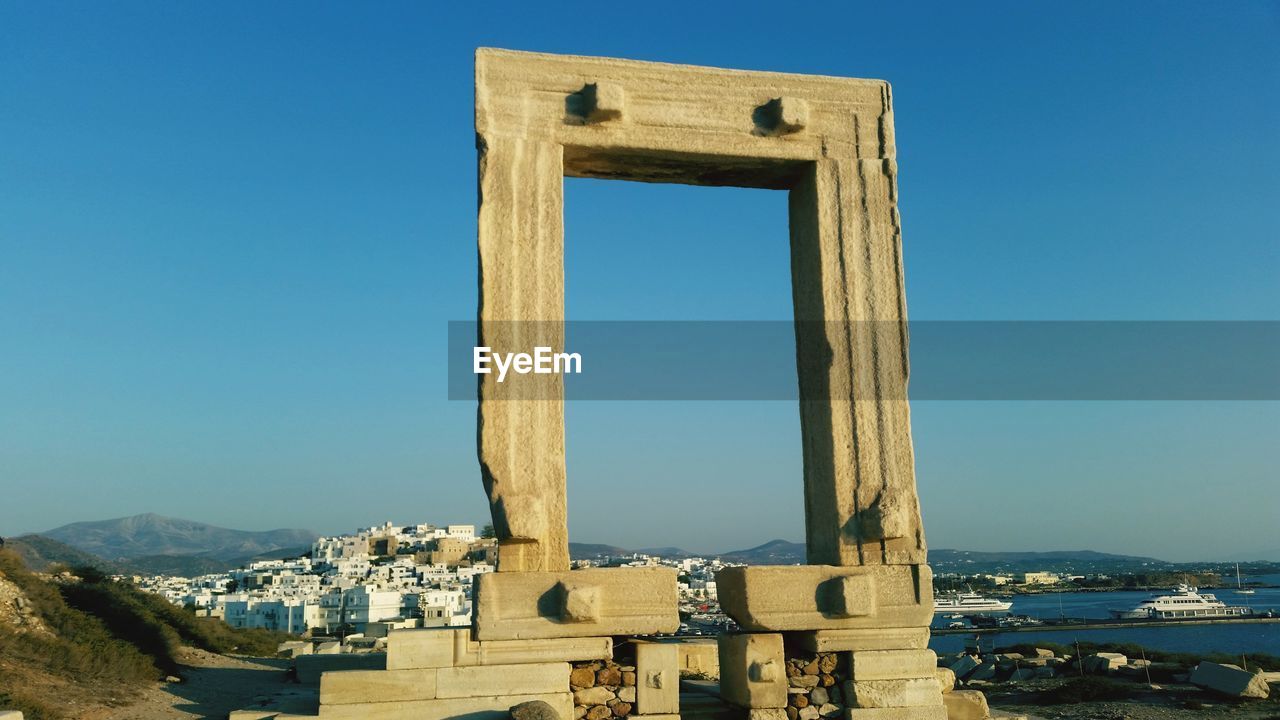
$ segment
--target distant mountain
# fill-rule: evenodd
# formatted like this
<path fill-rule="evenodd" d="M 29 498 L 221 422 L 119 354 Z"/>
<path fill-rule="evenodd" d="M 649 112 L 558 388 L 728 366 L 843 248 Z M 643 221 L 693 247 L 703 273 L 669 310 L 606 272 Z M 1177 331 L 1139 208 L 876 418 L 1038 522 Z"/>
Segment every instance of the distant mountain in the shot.
<path fill-rule="evenodd" d="M 742 563 L 750 565 L 783 565 L 804 563 L 806 559 L 806 546 L 802 543 L 796 543 L 780 539 L 776 539 L 755 547 L 743 550 L 736 550 L 717 555 L 724 561 Z"/>
<path fill-rule="evenodd" d="M 27 567 L 37 571 L 44 571 L 52 565 L 58 564 L 68 567 L 92 566 L 109 573 L 123 573 L 127 568 L 120 563 L 109 561 L 90 553 L 78 549 L 53 539 L 34 534 L 5 538 L 4 547 L 17 553 Z"/>
<path fill-rule="evenodd" d="M 972 551 L 948 549 L 931 549 L 928 553 L 929 562 L 1057 562 L 1073 560 L 1095 562 L 1124 562 L 1158 564 L 1170 564 L 1165 561 L 1148 557 L 1112 554 L 1088 550 L 1031 552 L 1027 551 Z"/>
<path fill-rule="evenodd" d="M 193 521 L 165 517 L 150 513 L 117 519 L 74 523 L 40 534 L 109 560 L 143 558 L 151 556 L 171 556 L 198 555 L 208 559 L 232 562 L 263 553 L 310 544 L 319 536 L 312 531 L 296 529 L 283 529 L 264 531 L 245 531 L 228 529 Z"/>
<path fill-rule="evenodd" d="M 674 559 L 680 559 L 698 556 L 699 554 L 688 551 L 678 547 L 666 546 L 668 547 L 646 548 L 640 549 L 634 552 L 642 554 Z"/>
<path fill-rule="evenodd" d="M 620 547 L 604 544 L 576 543 L 570 542 L 569 547 L 570 557 L 574 560 L 581 560 L 594 559 L 609 556 L 614 557 L 633 554 L 633 551 Z"/>

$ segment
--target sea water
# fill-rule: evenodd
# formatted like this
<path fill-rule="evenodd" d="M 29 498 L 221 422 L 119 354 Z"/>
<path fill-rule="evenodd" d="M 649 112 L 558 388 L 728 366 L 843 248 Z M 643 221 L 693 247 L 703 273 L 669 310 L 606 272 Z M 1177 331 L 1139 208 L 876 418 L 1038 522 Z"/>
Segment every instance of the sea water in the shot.
<path fill-rule="evenodd" d="M 981 634 L 981 647 L 986 648 L 1024 643 L 1049 642 L 1070 645 L 1077 641 L 1099 643 L 1134 643 L 1154 649 L 1175 652 L 1268 653 L 1280 656 L 1280 623 L 1256 623 L 1240 624 L 1223 623 L 1175 627 L 1126 627 L 1092 630 L 1040 630 Z M 1100 619 L 1110 618 L 1109 609 L 1126 610 L 1133 608 L 1152 592 L 1125 592 L 1053 593 L 1015 596 L 1009 613 L 1047 620 L 1062 617 Z M 1280 618 L 1280 587 L 1260 588 L 1252 595 L 1239 595 L 1229 588 L 1205 589 L 1229 606 L 1247 606 L 1257 611 L 1273 610 Z M 930 647 L 939 653 L 954 653 L 974 644 L 974 635 L 956 634 L 932 637 Z M 933 627 L 945 627 L 954 620 L 938 614 Z M 1257 577 L 1261 581 L 1280 582 L 1280 576 Z"/>

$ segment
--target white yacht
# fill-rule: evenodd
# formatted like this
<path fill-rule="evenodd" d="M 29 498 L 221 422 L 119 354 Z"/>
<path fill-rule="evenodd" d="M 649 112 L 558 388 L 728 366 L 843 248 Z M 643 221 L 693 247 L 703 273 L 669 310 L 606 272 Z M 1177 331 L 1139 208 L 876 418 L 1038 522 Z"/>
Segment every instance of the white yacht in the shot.
<path fill-rule="evenodd" d="M 1174 589 L 1171 594 L 1153 595 L 1130 610 L 1110 610 L 1112 617 L 1119 619 L 1167 619 L 1229 617 L 1249 615 L 1251 611 L 1245 607 L 1230 607 L 1210 593 L 1201 594 L 1197 592 L 1197 588 L 1182 584 Z"/>
<path fill-rule="evenodd" d="M 973 592 L 959 592 L 951 594 L 935 596 L 935 613 L 980 613 L 1009 611 L 1013 603 L 992 598 L 987 598 Z"/>

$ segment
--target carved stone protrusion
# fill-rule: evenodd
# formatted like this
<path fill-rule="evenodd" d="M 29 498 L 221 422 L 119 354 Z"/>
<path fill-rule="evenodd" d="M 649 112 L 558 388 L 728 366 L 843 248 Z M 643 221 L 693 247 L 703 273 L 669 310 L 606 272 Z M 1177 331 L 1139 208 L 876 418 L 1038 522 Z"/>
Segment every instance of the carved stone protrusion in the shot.
<path fill-rule="evenodd" d="M 806 100 L 794 97 L 783 96 L 771 100 L 755 109 L 753 120 L 760 135 L 784 135 L 797 133 L 805 129 L 809 122 L 809 109 Z"/>
<path fill-rule="evenodd" d="M 758 660 L 751 663 L 748 672 L 748 676 L 751 682 L 773 682 L 777 680 L 781 671 L 777 662 L 771 658 L 767 660 Z"/>
<path fill-rule="evenodd" d="M 596 123 L 614 120 L 620 120 L 625 116 L 626 102 L 626 94 L 621 86 L 613 83 L 598 82 L 586 84 L 580 91 L 566 97 L 566 110 L 571 117 L 582 123 Z"/>
<path fill-rule="evenodd" d="M 562 600 L 560 619 L 565 622 L 598 622 L 602 614 L 600 589 L 593 585 L 574 582 L 560 582 L 559 587 Z"/>
<path fill-rule="evenodd" d="M 876 605 L 875 579 L 868 575 L 854 575 L 840 577 L 828 581 L 830 586 L 827 598 L 827 607 L 823 609 L 830 615 L 840 617 L 857 617 L 870 615 L 874 613 Z"/>

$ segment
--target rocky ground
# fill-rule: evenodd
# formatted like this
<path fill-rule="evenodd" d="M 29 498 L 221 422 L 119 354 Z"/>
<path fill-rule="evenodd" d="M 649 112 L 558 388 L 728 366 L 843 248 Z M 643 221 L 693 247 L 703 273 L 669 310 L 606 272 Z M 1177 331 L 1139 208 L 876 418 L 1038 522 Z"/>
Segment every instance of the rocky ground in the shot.
<path fill-rule="evenodd" d="M 1025 715 L 1043 720 L 1187 720 L 1194 718 L 1230 718 L 1234 720 L 1280 720 L 1280 702 L 1275 699 L 1234 701 L 1218 698 L 1192 685 L 1158 685 L 1159 689 L 1137 691 L 1132 698 L 1120 701 L 1099 701 L 1057 705 L 1043 705 L 1036 702 L 1039 694 L 1067 682 L 1064 678 L 992 685 L 982 688 L 994 713 Z"/>

